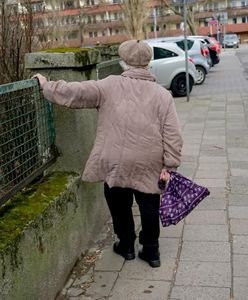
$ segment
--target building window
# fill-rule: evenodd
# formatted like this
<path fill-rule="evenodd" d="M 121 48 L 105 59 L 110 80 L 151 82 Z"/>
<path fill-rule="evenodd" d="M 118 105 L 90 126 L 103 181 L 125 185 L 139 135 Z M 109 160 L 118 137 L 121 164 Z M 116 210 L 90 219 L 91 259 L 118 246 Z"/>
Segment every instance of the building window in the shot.
<path fill-rule="evenodd" d="M 89 37 L 97 37 L 98 35 L 98 33 L 96 32 L 89 32 Z"/>
<path fill-rule="evenodd" d="M 74 1 L 72 1 L 68 0 L 64 2 L 64 9 L 70 9 L 74 8 Z"/>
<path fill-rule="evenodd" d="M 246 16 L 244 17 L 242 17 L 242 23 L 244 23 L 248 22 L 248 17 Z"/>
<path fill-rule="evenodd" d="M 237 24 L 237 18 L 233 18 L 233 24 Z"/>
<path fill-rule="evenodd" d="M 117 28 L 115 31 L 116 36 L 117 35 L 119 34 L 119 30 Z"/>
<path fill-rule="evenodd" d="M 90 24 L 91 22 L 91 17 L 89 16 L 87 16 L 87 24 Z"/>
<path fill-rule="evenodd" d="M 64 23 L 65 25 L 72 24 L 77 24 L 79 20 L 79 16 L 67 16 L 66 18 L 65 16 Z"/>
<path fill-rule="evenodd" d="M 205 27 L 207 23 L 207 26 L 208 24 L 207 20 L 209 19 L 205 20 L 207 19 L 199 19 L 199 27 Z"/>
<path fill-rule="evenodd" d="M 68 39 L 77 39 L 78 37 L 78 31 L 71 31 L 73 32 L 69 32 L 67 36 Z"/>
<path fill-rule="evenodd" d="M 36 12 L 40 12 L 45 10 L 45 4 L 42 2 L 36 2 L 38 3 L 33 3 L 32 6 L 32 11 Z"/>
<path fill-rule="evenodd" d="M 95 5 L 95 0 L 87 0 L 86 3 L 87 6 L 94 5 Z"/>
<path fill-rule="evenodd" d="M 236 7 L 237 6 L 237 2 L 238 1 L 234 0 L 231 2 L 231 7 Z"/>
<path fill-rule="evenodd" d="M 155 31 L 154 30 L 154 26 L 151 26 L 151 32 Z M 156 26 L 156 31 L 159 31 L 159 26 Z"/>
<path fill-rule="evenodd" d="M 41 34 L 39 35 L 38 36 L 39 42 L 46 42 L 47 40 L 47 36 L 45 34 Z"/>
<path fill-rule="evenodd" d="M 33 20 L 33 28 L 44 28 L 44 24 L 43 20 L 39 19 L 35 20 Z"/>
<path fill-rule="evenodd" d="M 180 23 L 177 23 L 176 25 L 176 29 L 180 29 Z"/>
<path fill-rule="evenodd" d="M 89 16 L 89 14 L 86 18 L 86 22 L 87 24 L 96 23 L 96 16 Z"/>
<path fill-rule="evenodd" d="M 53 26 L 53 19 L 54 18 L 51 17 L 47 18 L 48 26 Z"/>
<path fill-rule="evenodd" d="M 219 4 L 215 2 L 214 5 L 214 10 L 217 11 L 218 11 L 219 7 Z"/>
<path fill-rule="evenodd" d="M 180 13 L 182 13 L 184 10 L 183 6 L 176 6 L 175 9 Z"/>

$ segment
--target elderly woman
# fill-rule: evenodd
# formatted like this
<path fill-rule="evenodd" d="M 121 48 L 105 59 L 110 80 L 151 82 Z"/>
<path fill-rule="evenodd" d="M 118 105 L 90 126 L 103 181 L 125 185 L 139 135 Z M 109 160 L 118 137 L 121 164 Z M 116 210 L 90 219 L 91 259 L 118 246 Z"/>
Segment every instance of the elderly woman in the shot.
<path fill-rule="evenodd" d="M 167 90 L 157 84 L 154 77 L 148 70 L 148 65 L 152 57 L 152 50 L 146 43 L 136 40 L 130 40 L 121 44 L 118 51 L 126 70 L 119 76 L 112 75 L 102 80 L 96 81 L 92 80 L 82 82 L 48 81 L 40 74 L 33 76 L 38 79 L 45 98 L 54 103 L 75 109 L 86 108 L 98 108 L 98 123 L 95 143 L 84 170 L 82 180 L 90 182 L 103 181 L 106 200 L 112 217 L 114 230 L 119 240 L 113 244 L 113 251 L 128 260 L 135 259 L 134 243 L 136 238 L 134 221 L 132 212 L 133 198 L 137 202 L 140 211 L 142 228 L 139 234 L 139 242 L 143 247 L 138 256 L 152 267 L 160 267 L 159 241 L 160 227 L 159 220 L 160 190 L 158 186 L 158 179 L 167 181 L 169 177 L 168 170 L 176 169 L 180 163 L 180 155 L 182 143 L 178 118 L 172 96 Z"/>

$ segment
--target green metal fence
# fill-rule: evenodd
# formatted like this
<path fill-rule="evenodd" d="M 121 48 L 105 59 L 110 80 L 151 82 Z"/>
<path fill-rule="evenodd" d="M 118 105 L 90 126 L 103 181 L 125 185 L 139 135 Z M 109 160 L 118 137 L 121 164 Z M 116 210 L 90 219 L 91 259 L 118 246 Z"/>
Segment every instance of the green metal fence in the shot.
<path fill-rule="evenodd" d="M 55 134 L 53 121 L 52 106 L 45 100 L 40 91 L 37 80 L 26 80 L 0 86 L 0 206 L 14 194 L 41 174 L 56 158 L 56 153 L 54 144 Z"/>

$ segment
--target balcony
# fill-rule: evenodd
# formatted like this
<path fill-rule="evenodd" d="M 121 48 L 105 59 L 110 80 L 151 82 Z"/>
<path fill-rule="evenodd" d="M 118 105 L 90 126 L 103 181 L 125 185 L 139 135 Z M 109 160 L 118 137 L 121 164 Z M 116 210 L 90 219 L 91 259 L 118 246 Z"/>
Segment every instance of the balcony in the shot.
<path fill-rule="evenodd" d="M 85 23 L 85 25 L 84 29 L 88 30 L 86 31 L 99 30 L 99 29 L 103 30 L 107 28 L 114 28 L 112 29 L 119 28 L 123 28 L 124 26 L 123 20 L 104 20 L 100 21 L 96 21 L 95 23 Z"/>

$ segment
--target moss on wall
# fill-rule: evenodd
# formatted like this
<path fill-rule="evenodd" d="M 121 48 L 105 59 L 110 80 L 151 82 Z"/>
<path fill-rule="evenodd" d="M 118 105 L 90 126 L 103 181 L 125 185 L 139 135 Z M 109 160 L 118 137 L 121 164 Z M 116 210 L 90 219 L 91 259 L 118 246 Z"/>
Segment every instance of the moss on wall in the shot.
<path fill-rule="evenodd" d="M 22 231 L 43 212 L 49 207 L 50 203 L 54 201 L 59 194 L 64 191 L 68 181 L 69 174 L 63 173 L 56 173 L 44 178 L 42 181 L 35 184 L 25 189 L 23 192 L 19 193 L 10 200 L 3 206 L 0 209 L 0 253 L 10 246 L 13 246 L 17 241 Z"/>
<path fill-rule="evenodd" d="M 40 50 L 39 52 L 57 53 L 62 53 L 71 52 L 75 53 L 80 52 L 86 52 L 93 51 L 93 49 L 87 48 L 78 48 L 68 47 L 64 47 L 62 48 L 55 48 Z"/>
<path fill-rule="evenodd" d="M 119 57 L 118 52 L 119 44 L 114 44 L 110 45 L 104 45 L 96 46 L 92 48 L 80 48 L 66 47 L 56 48 L 46 49 L 38 51 L 39 52 L 54 53 L 64 53 L 71 52 L 76 54 L 77 55 L 79 54 L 78 58 L 79 62 L 83 62 L 84 65 L 86 65 L 91 61 L 94 56 L 95 58 L 98 52 L 99 52 L 101 56 L 101 60 L 103 61 L 107 60 L 111 60 L 113 56 L 114 58 Z"/>

